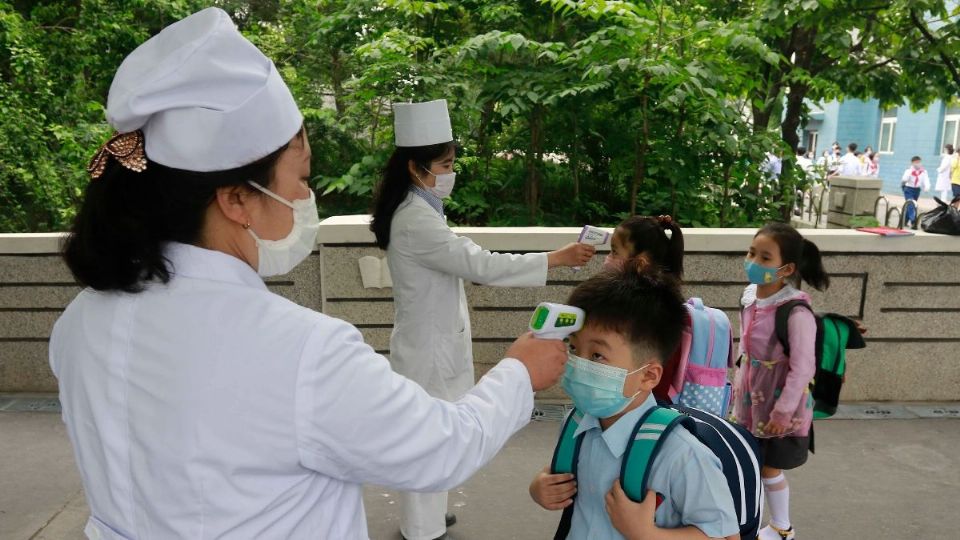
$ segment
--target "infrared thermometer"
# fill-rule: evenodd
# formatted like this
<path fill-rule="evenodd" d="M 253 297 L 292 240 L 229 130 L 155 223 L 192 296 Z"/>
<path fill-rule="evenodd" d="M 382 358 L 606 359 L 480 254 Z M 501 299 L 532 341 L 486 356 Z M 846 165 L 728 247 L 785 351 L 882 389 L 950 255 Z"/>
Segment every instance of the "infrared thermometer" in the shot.
<path fill-rule="evenodd" d="M 578 243 L 594 246 L 600 246 L 608 243 L 610 239 L 610 233 L 603 229 L 589 225 L 585 225 L 580 234 L 578 239 Z M 581 267 L 575 267 L 574 270 L 579 270 Z"/>
<path fill-rule="evenodd" d="M 564 339 L 571 334 L 582 329 L 586 315 L 583 310 L 576 307 L 554 303 L 544 302 L 539 304 L 534 312 L 530 322 L 530 329 L 538 339 Z"/>

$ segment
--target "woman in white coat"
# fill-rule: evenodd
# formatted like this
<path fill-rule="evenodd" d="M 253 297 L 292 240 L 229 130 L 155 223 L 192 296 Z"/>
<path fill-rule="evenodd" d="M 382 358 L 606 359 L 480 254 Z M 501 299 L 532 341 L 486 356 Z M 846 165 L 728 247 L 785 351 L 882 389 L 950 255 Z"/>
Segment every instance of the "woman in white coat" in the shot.
<path fill-rule="evenodd" d="M 592 246 L 573 243 L 558 251 L 519 255 L 492 253 L 483 249 L 469 239 L 455 234 L 447 225 L 442 200 L 451 194 L 454 184 L 455 145 L 445 99 L 423 103 L 394 104 L 396 148 L 387 165 L 376 196 L 371 227 L 381 248 L 385 249 L 393 283 L 395 322 L 391 340 L 390 361 L 396 371 L 419 383 L 430 395 L 449 400 L 457 400 L 475 383 L 470 323 L 463 280 L 485 285 L 525 287 L 546 285 L 547 269 L 557 266 L 583 266 L 596 252 Z M 401 533 L 407 540 L 430 540 L 442 536 L 456 518 L 447 513 L 447 492 L 433 493 L 405 493 L 401 495 Z"/>
<path fill-rule="evenodd" d="M 308 186 L 311 153 L 299 110 L 273 64 L 240 35 L 225 12 L 211 7 L 174 24 L 135 50 L 122 64 L 111 86 L 106 115 L 118 132 L 98 153 L 89 168 L 92 179 L 63 254 L 77 281 L 86 286 L 57 321 L 50 342 L 50 363 L 58 379 L 63 413 L 91 513 L 84 532 L 91 539 L 246 538 L 368 539 L 361 484 L 369 482 L 404 490 L 444 490 L 461 483 L 491 459 L 512 434 L 528 422 L 533 406 L 533 391 L 553 385 L 562 373 L 567 353 L 562 342 L 521 337 L 492 371 L 455 403 L 430 397 L 419 385 L 393 372 L 386 359 L 374 352 L 351 325 L 297 305 L 269 291 L 261 277 L 286 274 L 313 251 L 318 225 L 314 194 Z"/>
<path fill-rule="evenodd" d="M 948 202 L 952 200 L 951 174 L 953 165 L 956 159 L 955 150 L 952 144 L 946 144 L 944 147 L 944 153 L 937 170 L 938 172 L 937 181 L 935 187 L 935 192 L 937 192 L 942 200 Z"/>

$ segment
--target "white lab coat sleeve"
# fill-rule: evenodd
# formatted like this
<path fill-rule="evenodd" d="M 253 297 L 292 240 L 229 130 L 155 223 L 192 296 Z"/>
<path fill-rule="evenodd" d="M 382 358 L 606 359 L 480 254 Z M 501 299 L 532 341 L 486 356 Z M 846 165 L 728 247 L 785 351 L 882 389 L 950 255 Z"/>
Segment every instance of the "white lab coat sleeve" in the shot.
<path fill-rule="evenodd" d="M 953 156 L 951 155 L 947 155 L 942 158 L 937 170 L 938 171 L 938 175 L 942 175 L 950 170 Z"/>
<path fill-rule="evenodd" d="M 460 400 L 451 402 L 431 397 L 417 384 L 392 371 L 387 360 L 364 343 L 360 333 L 353 326 L 338 320 L 326 318 L 306 340 L 300 362 L 295 401 L 298 451 L 302 465 L 344 482 L 371 483 L 401 490 L 434 492 L 451 489 L 461 484 L 492 459 L 512 435 L 529 422 L 533 408 L 533 393 L 528 371 L 517 359 L 504 359 Z"/>
<path fill-rule="evenodd" d="M 513 254 L 492 253 L 483 249 L 467 237 L 458 236 L 443 222 L 439 215 L 419 211 L 404 224 L 400 234 L 402 242 L 419 263 L 431 269 L 457 276 L 463 279 L 484 285 L 511 287 L 522 287 L 545 286 L 548 267 L 547 253 Z"/>

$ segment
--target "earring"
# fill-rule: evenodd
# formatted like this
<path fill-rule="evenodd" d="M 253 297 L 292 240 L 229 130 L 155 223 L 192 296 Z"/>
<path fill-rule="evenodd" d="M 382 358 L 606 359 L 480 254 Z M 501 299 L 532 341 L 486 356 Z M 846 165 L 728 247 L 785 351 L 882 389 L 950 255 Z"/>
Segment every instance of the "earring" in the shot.
<path fill-rule="evenodd" d="M 243 229 L 249 229 L 250 227 L 250 223 L 248 222 L 242 225 Z"/>

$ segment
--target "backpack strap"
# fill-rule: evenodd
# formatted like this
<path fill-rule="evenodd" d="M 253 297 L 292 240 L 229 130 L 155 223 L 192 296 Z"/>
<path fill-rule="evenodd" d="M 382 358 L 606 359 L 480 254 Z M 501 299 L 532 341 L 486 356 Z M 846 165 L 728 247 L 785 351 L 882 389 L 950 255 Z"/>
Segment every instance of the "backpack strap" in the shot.
<path fill-rule="evenodd" d="M 794 308 L 801 307 L 807 310 L 816 317 L 816 314 L 808 303 L 803 300 L 791 300 L 779 306 L 776 311 L 775 318 L 775 333 L 779 342 L 783 349 L 785 355 L 789 357 L 790 353 L 790 349 L 788 331 L 788 323 L 789 317 Z"/>
<path fill-rule="evenodd" d="M 583 417 L 583 413 L 574 408 L 566 418 L 551 461 L 551 474 L 568 473 L 576 475 L 580 449 L 584 436 L 576 436 L 576 432 Z M 574 504 L 564 509 L 555 535 L 555 540 L 565 540 L 571 528 Z M 577 496 L 574 495 L 574 502 Z"/>
<path fill-rule="evenodd" d="M 582 436 L 577 437 L 576 432 L 583 417 L 583 413 L 575 408 L 571 412 L 566 418 L 552 458 L 550 470 L 552 474 L 556 474 L 567 473 L 576 474 L 577 465 L 580 447 L 582 443 Z"/>
<path fill-rule="evenodd" d="M 675 427 L 689 417 L 673 409 L 657 406 L 645 413 L 633 428 L 621 466 L 620 480 L 627 497 L 636 502 L 642 502 L 646 494 L 651 466 L 658 454 L 665 438 Z"/>

